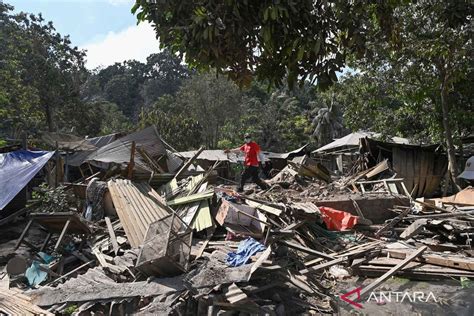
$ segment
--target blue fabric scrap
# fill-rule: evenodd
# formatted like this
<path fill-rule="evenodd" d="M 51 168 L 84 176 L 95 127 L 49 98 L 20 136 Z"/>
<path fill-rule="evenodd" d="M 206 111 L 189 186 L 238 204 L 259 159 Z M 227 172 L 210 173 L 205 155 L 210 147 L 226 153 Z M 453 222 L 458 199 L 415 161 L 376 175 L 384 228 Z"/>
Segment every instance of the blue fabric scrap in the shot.
<path fill-rule="evenodd" d="M 28 280 L 28 282 L 30 286 L 34 286 L 38 285 L 44 281 L 45 281 L 48 275 L 47 272 L 44 271 L 40 269 L 41 265 L 39 261 L 33 261 L 30 267 L 26 270 L 25 275 L 25 276 Z"/>
<path fill-rule="evenodd" d="M 234 267 L 240 266 L 248 262 L 251 256 L 257 253 L 265 250 L 265 246 L 254 239 L 250 237 L 240 242 L 238 247 L 237 252 L 229 252 L 226 260 L 228 265 Z"/>

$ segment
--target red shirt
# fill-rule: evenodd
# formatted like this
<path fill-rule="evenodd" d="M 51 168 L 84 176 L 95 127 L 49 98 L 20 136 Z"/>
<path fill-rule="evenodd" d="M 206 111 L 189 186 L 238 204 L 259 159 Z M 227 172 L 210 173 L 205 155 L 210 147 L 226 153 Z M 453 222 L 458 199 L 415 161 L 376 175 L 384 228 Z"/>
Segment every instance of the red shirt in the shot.
<path fill-rule="evenodd" d="M 244 165 L 247 166 L 259 166 L 258 158 L 258 153 L 260 152 L 260 148 L 258 144 L 252 141 L 251 142 L 247 144 L 247 143 L 241 146 L 239 149 L 245 153 L 245 158 Z"/>

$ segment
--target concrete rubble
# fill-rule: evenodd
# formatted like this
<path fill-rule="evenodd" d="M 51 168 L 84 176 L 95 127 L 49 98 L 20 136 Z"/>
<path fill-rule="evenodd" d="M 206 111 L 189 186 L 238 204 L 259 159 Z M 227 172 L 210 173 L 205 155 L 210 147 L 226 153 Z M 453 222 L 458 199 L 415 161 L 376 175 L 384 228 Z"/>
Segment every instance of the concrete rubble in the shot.
<path fill-rule="evenodd" d="M 308 156 L 288 157 L 288 163 L 279 170 L 272 170 L 273 177 L 266 180 L 270 188 L 263 191 L 252 183 L 242 194 L 218 176 L 219 161 L 205 159 L 206 165 L 199 165 L 200 150 L 183 158 L 149 129 L 127 136 L 96 150 L 78 151 L 68 178 L 73 179 L 74 168 L 78 168 L 76 182 L 63 181 L 55 188 L 58 179 L 42 190 L 42 197 L 0 219 L 0 314 L 32 314 L 116 315 L 143 314 L 200 315 L 243 314 L 270 315 L 305 314 L 338 314 L 345 303 L 336 286 L 351 277 L 372 278 L 354 301 L 361 300 L 394 276 L 425 281 L 448 279 L 466 283 L 474 277 L 474 253 L 472 246 L 474 231 L 474 198 L 470 187 L 453 196 L 435 199 L 413 197 L 386 159 L 362 169 L 354 169 L 343 176 L 337 176 Z M 72 203 L 59 203 L 57 197 L 67 197 Z M 141 134 L 146 135 L 146 141 L 140 145 Z M 120 154 L 114 158 L 114 149 Z"/>

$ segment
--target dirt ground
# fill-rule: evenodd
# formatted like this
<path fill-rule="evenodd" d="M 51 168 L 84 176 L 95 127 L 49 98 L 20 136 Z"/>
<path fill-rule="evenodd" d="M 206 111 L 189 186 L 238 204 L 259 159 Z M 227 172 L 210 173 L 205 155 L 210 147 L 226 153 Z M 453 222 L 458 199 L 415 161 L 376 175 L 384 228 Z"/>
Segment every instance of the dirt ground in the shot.
<path fill-rule="evenodd" d="M 470 316 L 474 315 L 474 284 L 471 280 L 470 288 L 462 288 L 460 280 L 424 281 L 412 281 L 403 278 L 395 277 L 388 280 L 375 290 L 377 297 L 380 291 L 384 292 L 387 296 L 388 292 L 392 291 L 392 302 L 385 301 L 379 304 L 373 299 L 367 301 L 367 297 L 361 301 L 363 308 L 359 309 L 352 305 L 344 301 L 339 296 L 339 315 L 401 315 L 405 316 L 412 315 L 442 315 Z M 340 296 L 358 287 L 365 287 L 375 280 L 354 277 L 337 283 L 335 295 L 339 290 Z M 393 292 L 406 292 L 413 297 L 413 292 L 423 292 L 425 295 L 425 301 L 431 291 L 433 294 L 428 300 L 428 302 L 411 302 L 407 295 L 402 302 L 397 302 Z M 348 298 L 355 300 L 356 294 Z M 403 294 L 399 294 L 400 301 Z M 434 296 L 437 302 L 431 298 Z"/>

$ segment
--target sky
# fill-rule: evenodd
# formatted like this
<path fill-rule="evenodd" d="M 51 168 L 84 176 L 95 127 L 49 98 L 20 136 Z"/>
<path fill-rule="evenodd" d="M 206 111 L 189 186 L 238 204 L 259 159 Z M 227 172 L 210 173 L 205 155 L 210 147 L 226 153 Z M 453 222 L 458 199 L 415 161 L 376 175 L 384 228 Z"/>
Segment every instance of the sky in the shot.
<path fill-rule="evenodd" d="M 87 50 L 86 68 L 92 69 L 101 66 L 106 66 L 129 59 L 134 59 L 144 62 L 149 54 L 159 52 L 159 43 L 156 39 L 152 26 L 145 21 L 137 25 L 135 16 L 131 14 L 130 10 L 135 0 L 5 0 L 3 1 L 14 6 L 16 12 L 22 11 L 36 14 L 41 13 L 45 20 L 52 21 L 57 31 L 62 35 L 70 35 L 72 45 Z"/>

